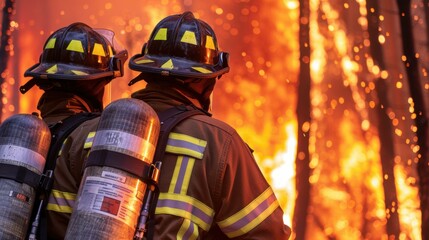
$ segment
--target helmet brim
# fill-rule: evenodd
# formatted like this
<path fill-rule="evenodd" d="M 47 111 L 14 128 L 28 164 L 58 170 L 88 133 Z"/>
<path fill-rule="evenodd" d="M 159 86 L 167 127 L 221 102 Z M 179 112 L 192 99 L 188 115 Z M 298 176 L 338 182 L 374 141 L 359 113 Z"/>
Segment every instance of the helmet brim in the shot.
<path fill-rule="evenodd" d="M 146 73 L 158 74 L 164 76 L 184 77 L 191 78 L 215 78 L 225 73 L 229 72 L 229 68 L 228 64 L 224 64 L 224 59 L 220 57 L 218 64 L 214 65 L 207 64 L 203 64 L 187 60 L 182 58 L 168 57 L 152 56 L 148 54 L 143 55 L 141 54 L 137 54 L 130 59 L 129 64 L 130 69 L 141 72 Z"/>
<path fill-rule="evenodd" d="M 91 80 L 106 77 L 114 77 L 114 71 L 111 71 L 99 69 L 84 67 L 77 65 L 66 64 L 58 63 L 41 63 L 35 65 L 26 71 L 24 74 L 25 77 L 30 77 L 42 79 L 54 79 L 77 80 Z"/>

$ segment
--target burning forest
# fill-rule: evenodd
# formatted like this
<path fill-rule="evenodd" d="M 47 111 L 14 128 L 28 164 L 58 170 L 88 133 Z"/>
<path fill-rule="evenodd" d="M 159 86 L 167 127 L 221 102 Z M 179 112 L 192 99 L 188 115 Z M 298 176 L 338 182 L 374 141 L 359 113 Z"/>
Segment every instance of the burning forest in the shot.
<path fill-rule="evenodd" d="M 1 121 L 16 113 L 37 112 L 37 100 L 42 92 L 38 90 L 21 95 L 18 88 L 29 79 L 22 77 L 25 70 L 37 62 L 46 38 L 56 29 L 76 21 L 84 22 L 94 27 L 112 29 L 131 55 L 139 53 L 155 24 L 168 14 L 192 11 L 197 18 L 205 18 L 215 29 L 221 50 L 229 52 L 231 71 L 219 80 L 214 95 L 213 116 L 233 126 L 251 147 L 262 171 L 273 187 L 285 213 L 284 222 L 293 227 L 293 239 L 429 239 L 429 147 L 428 138 L 429 82 L 428 78 L 429 56 L 429 1 L 413 0 L 346 0 L 232 0 L 205 1 L 187 0 L 104 1 L 4 0 L 2 4 L 2 33 L 0 49 L 2 108 Z M 136 73 L 126 68 L 124 77 L 111 83 L 106 98 L 107 102 L 128 97 L 145 83 L 140 82 L 130 87 L 126 84 Z"/>

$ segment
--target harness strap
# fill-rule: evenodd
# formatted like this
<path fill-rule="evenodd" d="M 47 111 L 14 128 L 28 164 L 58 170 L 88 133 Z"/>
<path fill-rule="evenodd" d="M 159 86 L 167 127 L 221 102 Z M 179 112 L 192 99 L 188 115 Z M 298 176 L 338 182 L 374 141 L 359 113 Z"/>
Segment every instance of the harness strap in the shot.
<path fill-rule="evenodd" d="M 158 116 L 161 124 L 160 128 L 160 132 L 154 157 L 154 162 L 163 162 L 165 152 L 170 132 L 172 131 L 174 127 L 184 120 L 192 116 L 197 115 L 206 115 L 211 116 L 209 113 L 197 108 L 192 105 L 180 105 L 159 113 L 158 112 Z M 149 216 L 147 224 L 148 226 L 146 239 L 151 240 L 154 238 L 155 224 L 154 215 L 155 217 L 155 211 L 159 195 L 159 191 L 157 187 L 157 191 L 154 192 L 153 201 L 151 205 L 150 204 Z"/>

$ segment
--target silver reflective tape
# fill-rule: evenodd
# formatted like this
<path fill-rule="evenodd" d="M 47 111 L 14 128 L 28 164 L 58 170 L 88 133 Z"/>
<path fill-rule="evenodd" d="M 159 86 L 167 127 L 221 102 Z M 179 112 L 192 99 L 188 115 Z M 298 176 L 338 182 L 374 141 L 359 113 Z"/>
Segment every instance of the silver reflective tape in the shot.
<path fill-rule="evenodd" d="M 33 167 L 39 171 L 38 174 L 42 173 L 46 161 L 45 158 L 40 153 L 33 151 L 30 149 L 19 146 L 13 145 L 0 145 L 0 159 L 20 162 Z"/>
<path fill-rule="evenodd" d="M 155 150 L 155 146 L 147 140 L 132 134 L 116 130 L 102 130 L 96 132 L 93 143 L 92 150 L 107 150 L 114 151 L 122 153 L 133 156 L 141 160 L 145 161 L 152 160 Z"/>

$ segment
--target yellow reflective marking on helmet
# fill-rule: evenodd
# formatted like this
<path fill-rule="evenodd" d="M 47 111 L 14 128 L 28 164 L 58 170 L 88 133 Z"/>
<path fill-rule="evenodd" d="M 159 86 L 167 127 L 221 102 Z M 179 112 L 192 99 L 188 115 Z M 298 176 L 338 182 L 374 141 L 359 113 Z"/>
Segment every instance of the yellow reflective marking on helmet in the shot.
<path fill-rule="evenodd" d="M 109 56 L 113 56 L 113 51 L 111 46 L 109 44 L 108 48 L 109 52 Z"/>
<path fill-rule="evenodd" d="M 45 49 L 53 49 L 55 46 L 56 38 L 52 38 L 50 39 L 49 39 L 45 47 Z"/>
<path fill-rule="evenodd" d="M 57 64 L 54 65 L 45 71 L 48 73 L 54 74 L 55 73 L 58 71 Z"/>
<path fill-rule="evenodd" d="M 193 67 L 191 68 L 199 72 L 204 73 L 212 73 L 212 71 L 204 68 L 202 67 Z"/>
<path fill-rule="evenodd" d="M 187 30 L 186 30 L 181 39 L 181 42 L 187 43 L 195 45 L 197 45 L 197 42 L 196 37 L 194 32 Z"/>
<path fill-rule="evenodd" d="M 105 57 L 106 55 L 102 45 L 99 43 L 95 43 L 94 46 L 92 54 L 95 55 Z"/>
<path fill-rule="evenodd" d="M 71 41 L 66 49 L 70 51 L 72 51 L 84 53 L 84 51 L 83 46 L 81 41 L 77 40 L 71 40 Z"/>
<path fill-rule="evenodd" d="M 140 60 L 135 61 L 136 64 L 143 64 L 155 62 L 153 60 L 147 59 L 142 59 Z"/>
<path fill-rule="evenodd" d="M 161 68 L 168 69 L 173 69 L 174 67 L 172 60 L 173 59 L 170 59 L 162 65 Z"/>
<path fill-rule="evenodd" d="M 76 75 L 83 76 L 86 75 L 90 75 L 87 73 L 82 71 L 76 70 L 71 70 L 71 72 L 72 72 Z"/>
<path fill-rule="evenodd" d="M 167 40 L 167 28 L 160 28 L 156 34 L 154 38 L 154 40 Z"/>
<path fill-rule="evenodd" d="M 210 36 L 206 36 L 206 43 L 205 47 L 209 49 L 215 50 L 215 46 L 214 42 L 213 37 Z"/>

